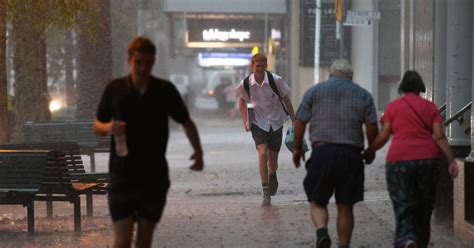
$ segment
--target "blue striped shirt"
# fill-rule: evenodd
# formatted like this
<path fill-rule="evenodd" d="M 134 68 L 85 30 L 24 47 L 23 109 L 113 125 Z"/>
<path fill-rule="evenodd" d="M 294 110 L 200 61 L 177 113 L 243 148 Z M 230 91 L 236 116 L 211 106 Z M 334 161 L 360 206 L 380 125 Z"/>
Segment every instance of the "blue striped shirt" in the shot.
<path fill-rule="evenodd" d="M 296 118 L 306 123 L 310 122 L 310 139 L 311 143 L 318 142 L 323 142 L 344 144 L 348 144 L 363 148 L 364 146 L 364 139 L 362 125 L 365 123 L 377 123 L 377 117 L 373 99 L 369 92 L 353 82 L 351 79 L 345 77 L 332 76 L 328 80 L 315 85 L 306 92 L 302 102 L 297 111 Z"/>

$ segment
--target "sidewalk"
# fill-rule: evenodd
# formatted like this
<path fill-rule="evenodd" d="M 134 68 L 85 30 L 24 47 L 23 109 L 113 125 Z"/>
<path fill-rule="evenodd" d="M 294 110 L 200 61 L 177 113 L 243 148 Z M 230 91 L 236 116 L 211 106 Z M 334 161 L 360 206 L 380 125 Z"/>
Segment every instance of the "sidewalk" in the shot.
<path fill-rule="evenodd" d="M 239 120 L 222 120 L 217 123 L 213 120 L 204 120 L 198 123 L 205 154 L 206 171 L 199 173 L 189 171 L 191 149 L 183 133 L 178 130 L 171 133 L 167 156 L 170 166 L 170 173 L 172 184 L 163 218 L 154 236 L 154 247 L 315 247 L 315 232 L 309 216 L 309 208 L 302 186 L 302 181 L 306 172 L 304 168 L 295 169 L 291 161 L 291 154 L 283 147 L 280 155 L 279 176 L 280 186 L 276 197 L 272 197 L 272 207 L 261 207 L 261 192 L 256 162 L 257 156 L 250 134 L 243 131 Z M 37 234 L 35 238 L 28 238 L 26 234 L 26 210 L 20 206 L 10 206 L 0 205 L 0 247 L 106 247 L 111 245 L 111 224 L 105 196 L 94 196 L 94 217 L 91 221 L 83 217 L 82 233 L 76 235 L 73 231 L 73 207 L 69 203 L 54 203 L 55 219 L 45 220 L 45 203 L 36 203 L 36 224 Z M 377 156 L 374 164 L 366 166 L 365 201 L 355 206 L 356 221 L 351 247 L 391 247 L 394 233 L 393 210 L 385 188 L 384 162 L 386 147 Z M 434 228 L 431 247 L 439 247 L 462 248 L 445 231 Z M 333 240 L 333 247 L 337 247 L 337 237 L 335 233 L 335 206 L 332 202 L 329 207 L 330 211 L 330 234 Z M 108 154 L 97 154 L 96 159 L 99 171 L 107 171 Z M 85 216 L 85 201 L 82 202 L 82 212 Z"/>

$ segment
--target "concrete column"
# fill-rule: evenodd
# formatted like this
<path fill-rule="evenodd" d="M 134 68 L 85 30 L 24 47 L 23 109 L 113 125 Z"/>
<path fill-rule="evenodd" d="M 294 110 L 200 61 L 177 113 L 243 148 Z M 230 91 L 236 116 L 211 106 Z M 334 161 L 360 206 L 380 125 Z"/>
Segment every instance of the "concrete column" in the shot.
<path fill-rule="evenodd" d="M 464 106 L 471 101 L 472 67 L 472 35 L 471 30 L 472 26 L 471 19 L 471 0 L 460 0 L 456 1 L 447 1 L 447 30 L 448 35 L 447 46 L 447 83 L 448 87 L 447 94 L 447 117 L 452 116 Z M 464 119 L 461 123 L 456 121 L 447 127 L 447 136 L 456 153 L 459 149 L 468 147 L 471 144 L 469 136 L 464 132 L 470 125 L 467 112 Z M 458 153 L 458 157 L 464 157 L 468 154 L 462 154 Z"/>
<path fill-rule="evenodd" d="M 434 101 L 437 105 L 439 107 L 445 103 L 446 103 L 446 81 L 447 77 L 446 72 L 446 57 L 447 35 L 447 0 L 435 0 L 435 15 L 434 22 L 435 20 L 434 41 L 434 97 Z"/>
<path fill-rule="evenodd" d="M 378 21 L 376 21 L 370 26 L 356 26 L 352 27 L 352 44 L 351 55 L 354 74 L 354 81 L 370 92 L 374 99 L 376 106 L 378 106 Z M 361 10 L 378 11 L 378 1 L 356 0 L 351 1 L 352 6 L 351 7 L 352 10 Z"/>
<path fill-rule="evenodd" d="M 474 245 L 474 202 L 474 149 L 474 134 L 473 129 L 471 129 L 470 140 L 471 149 L 470 153 L 466 158 L 464 164 L 460 164 L 460 170 L 459 177 L 454 182 L 454 231 L 456 238 L 462 240 L 462 243 Z M 470 24 L 471 22 L 471 30 L 470 32 L 471 38 L 474 33 L 474 18 L 471 17 Z M 471 77 L 471 94 L 470 101 L 474 101 L 474 87 L 472 87 L 473 83 Z M 474 113 L 471 111 L 470 119 L 471 127 L 474 127 Z M 474 76 L 474 68 L 471 64 L 471 72 Z M 474 5 L 470 5 L 471 13 L 474 9 Z M 474 39 L 472 39 L 471 47 L 474 47 Z M 471 58 L 474 57 L 474 51 L 470 51 L 472 52 Z M 467 87 L 465 91 L 469 91 Z"/>
<path fill-rule="evenodd" d="M 433 78 L 433 100 L 437 105 L 439 107 L 446 103 L 447 82 L 447 76 L 446 71 L 447 65 L 446 60 L 447 50 L 447 0 L 435 0 L 434 5 L 434 34 L 433 51 L 434 55 Z M 441 171 L 437 185 L 437 195 L 435 205 L 434 218 L 434 222 L 439 225 L 443 225 L 451 230 L 453 226 L 454 214 L 453 182 L 448 172 L 448 163 L 444 158 L 441 167 Z M 446 115 L 445 111 L 442 115 Z"/>
<path fill-rule="evenodd" d="M 457 238 L 461 239 L 466 244 L 471 244 L 471 248 L 474 244 L 474 169 L 474 128 L 474 114 L 471 110 L 470 119 L 471 128 L 470 141 L 470 154 L 465 159 L 464 164 L 461 164 L 459 176 L 454 183 L 454 232 Z M 471 77 L 471 84 L 470 89 L 471 95 L 469 100 L 474 101 L 474 87 L 473 78 Z M 471 17 L 470 23 L 472 28 L 470 32 L 471 38 L 474 33 L 474 18 Z M 474 65 L 470 65 L 472 75 L 474 75 Z M 474 4 L 470 5 L 471 14 L 474 10 Z M 474 47 L 474 38 L 471 41 L 471 47 Z M 472 51 L 471 58 L 474 58 L 474 48 Z M 464 90 L 468 91 L 468 87 Z"/>
<path fill-rule="evenodd" d="M 299 22 L 300 14 L 300 1 L 288 1 L 289 8 L 289 37 L 293 37 L 290 39 L 288 39 L 289 43 L 288 45 L 289 49 L 289 64 L 290 68 L 289 79 L 291 83 L 292 91 L 292 101 L 296 109 L 298 106 L 304 93 L 301 84 L 299 75 L 299 50 L 300 20 Z"/>
<path fill-rule="evenodd" d="M 145 3 L 143 0 L 139 0 L 138 4 L 137 13 L 137 35 L 139 36 L 143 36 L 145 32 L 145 26 L 144 28 L 145 22 L 144 17 L 145 7 Z"/>
<path fill-rule="evenodd" d="M 470 138 L 471 150 L 469 156 L 465 160 L 464 168 L 462 168 L 462 173 L 464 184 L 464 208 L 465 210 L 464 215 L 464 219 L 471 221 L 469 227 L 474 233 L 474 226 L 472 221 L 474 220 L 474 127 L 474 111 L 471 110 L 470 123 L 471 127 Z M 472 82 L 473 78 L 471 78 L 471 97 L 470 101 L 474 101 L 474 87 L 472 87 L 473 83 Z M 471 18 L 471 35 L 474 35 L 474 18 Z M 471 65 L 472 76 L 474 74 L 474 65 Z M 470 5 L 471 13 L 474 8 L 474 4 Z M 474 244 L 474 235 L 469 236 Z M 472 52 L 472 57 L 474 57 L 474 48 Z M 474 47 L 474 39 L 471 42 Z"/>
<path fill-rule="evenodd" d="M 410 0 L 400 0 L 401 22 L 401 58 L 400 75 L 403 76 L 406 71 L 414 69 L 414 24 L 414 12 L 415 4 Z"/>
<path fill-rule="evenodd" d="M 470 137 L 471 151 L 469 155 L 465 160 L 470 162 L 472 167 L 474 168 L 474 110 L 473 112 L 471 107 L 470 124 L 471 129 L 470 132 Z M 470 101 L 474 103 L 474 75 L 474 65 L 471 65 L 471 97 Z M 471 17 L 471 38 L 473 34 L 474 36 L 474 18 Z M 471 7 L 471 14 L 473 10 L 474 12 L 474 4 L 472 4 Z M 472 44 L 471 47 L 474 47 L 474 39 L 471 40 Z M 470 58 L 474 58 L 474 49 L 470 52 L 472 52 L 472 57 Z"/>

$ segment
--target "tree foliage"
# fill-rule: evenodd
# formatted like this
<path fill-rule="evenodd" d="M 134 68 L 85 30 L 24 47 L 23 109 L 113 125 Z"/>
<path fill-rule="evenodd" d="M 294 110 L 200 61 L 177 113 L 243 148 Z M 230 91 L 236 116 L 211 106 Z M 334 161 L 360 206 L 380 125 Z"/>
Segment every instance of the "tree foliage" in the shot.
<path fill-rule="evenodd" d="M 98 15 L 97 4 L 97 0 L 6 0 L 8 13 L 7 11 L 9 21 L 16 17 L 21 17 L 24 22 L 33 24 L 30 28 L 34 30 L 39 34 L 44 35 L 53 28 L 58 28 L 63 30 L 67 30 L 78 24 L 83 17 L 86 20 L 90 20 L 90 17 Z"/>
<path fill-rule="evenodd" d="M 12 31 L 11 41 L 14 45 L 14 53 L 13 60 L 15 75 L 15 124 L 13 132 L 13 139 L 21 138 L 22 129 L 25 122 L 29 121 L 46 120 L 51 118 L 48 106 L 49 99 L 47 87 L 46 50 L 46 38 L 52 29 L 57 28 L 64 30 L 71 29 L 78 24 L 86 22 L 93 17 L 97 16 L 98 13 L 95 7 L 98 1 L 90 0 L 6 0 L 7 6 L 7 17 L 13 28 Z"/>
<path fill-rule="evenodd" d="M 99 102 L 102 91 L 105 86 L 113 77 L 112 44 L 111 25 L 110 0 L 97 1 L 97 7 L 100 14 L 94 17 L 82 20 L 79 28 L 78 43 L 79 55 L 78 53 L 77 83 L 76 94 L 77 92 L 76 107 L 76 111 L 75 115 L 76 119 L 84 119 L 89 120 L 93 119 Z M 92 35 L 88 35 L 84 30 L 89 30 Z"/>

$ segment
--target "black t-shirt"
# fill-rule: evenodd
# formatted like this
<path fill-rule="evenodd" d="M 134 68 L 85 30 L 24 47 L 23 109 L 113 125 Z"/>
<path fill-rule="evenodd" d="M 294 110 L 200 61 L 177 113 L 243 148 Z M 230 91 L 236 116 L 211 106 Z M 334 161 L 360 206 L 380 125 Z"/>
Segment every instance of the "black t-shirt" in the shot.
<path fill-rule="evenodd" d="M 171 82 L 156 78 L 151 76 L 147 90 L 142 96 L 133 85 L 130 76 L 114 80 L 107 85 L 100 101 L 97 113 L 97 121 L 108 122 L 112 120 L 122 120 L 126 122 L 126 136 L 128 151 L 128 156 L 119 158 L 116 154 L 114 138 L 112 139 L 109 166 L 110 181 L 111 186 L 122 187 L 130 187 L 168 183 L 168 170 L 165 155 L 169 133 L 168 122 L 170 116 L 180 124 L 189 119 L 189 114 L 179 93 Z"/>

